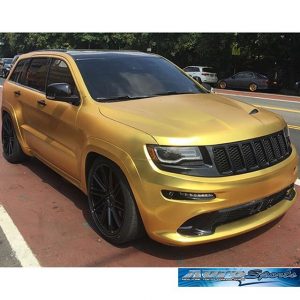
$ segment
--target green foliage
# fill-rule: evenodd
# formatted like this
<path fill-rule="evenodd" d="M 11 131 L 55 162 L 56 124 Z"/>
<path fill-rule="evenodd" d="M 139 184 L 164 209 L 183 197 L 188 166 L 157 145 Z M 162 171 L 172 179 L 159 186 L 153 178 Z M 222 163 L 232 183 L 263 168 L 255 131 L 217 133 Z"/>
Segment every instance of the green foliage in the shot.
<path fill-rule="evenodd" d="M 151 48 L 152 52 L 162 55 L 182 67 L 189 65 L 206 65 L 215 67 L 218 71 L 220 77 L 231 75 L 235 71 L 248 70 L 252 70 L 273 75 L 277 72 L 286 80 L 286 85 L 292 84 L 295 79 L 300 79 L 300 57 L 299 53 L 300 47 L 300 35 L 295 33 L 182 33 L 0 33 L 0 54 L 4 57 L 11 57 L 18 53 L 25 53 L 33 50 L 42 49 L 54 49 L 58 48 L 75 49 L 133 49 L 147 52 L 147 48 Z M 232 45 L 236 42 L 240 50 L 240 56 L 232 56 Z"/>

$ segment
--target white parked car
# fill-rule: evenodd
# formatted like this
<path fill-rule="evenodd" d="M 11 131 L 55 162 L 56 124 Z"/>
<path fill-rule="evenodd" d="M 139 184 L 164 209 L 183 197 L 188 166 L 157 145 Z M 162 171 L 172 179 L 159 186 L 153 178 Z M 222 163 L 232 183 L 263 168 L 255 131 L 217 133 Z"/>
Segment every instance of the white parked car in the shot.
<path fill-rule="evenodd" d="M 183 69 L 187 74 L 188 74 L 201 83 L 215 84 L 218 82 L 218 78 L 216 73 L 212 67 L 202 66 L 188 66 Z"/>

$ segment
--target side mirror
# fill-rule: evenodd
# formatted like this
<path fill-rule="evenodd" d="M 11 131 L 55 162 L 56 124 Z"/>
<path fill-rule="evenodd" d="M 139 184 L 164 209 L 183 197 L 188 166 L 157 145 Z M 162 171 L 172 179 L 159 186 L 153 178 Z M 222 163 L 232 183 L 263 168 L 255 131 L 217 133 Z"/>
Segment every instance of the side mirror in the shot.
<path fill-rule="evenodd" d="M 67 83 L 55 83 L 48 85 L 46 89 L 46 98 L 50 100 L 59 101 L 63 102 L 70 103 L 77 106 L 80 104 L 80 100 L 78 96 L 73 96 L 72 93 L 71 86 Z"/>

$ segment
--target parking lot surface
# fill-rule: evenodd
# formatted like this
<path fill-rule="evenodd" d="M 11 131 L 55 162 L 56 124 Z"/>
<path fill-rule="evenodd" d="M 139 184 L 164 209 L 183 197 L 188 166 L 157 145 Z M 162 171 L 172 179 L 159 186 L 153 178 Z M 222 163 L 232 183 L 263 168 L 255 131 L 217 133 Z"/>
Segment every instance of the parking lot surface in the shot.
<path fill-rule="evenodd" d="M 173 266 L 177 267 L 188 266 L 259 266 L 300 266 L 300 198 L 296 203 L 283 217 L 267 225 L 249 233 L 225 240 L 197 246 L 182 248 L 165 246 L 157 243 L 146 237 L 132 243 L 118 247 L 109 244 L 98 235 L 89 216 L 86 196 L 79 190 L 36 159 L 17 165 L 9 164 L 0 155 L 0 203 L 5 209 L 41 266 L 78 266 L 101 267 L 107 266 L 130 267 L 138 266 L 145 267 Z M 275 100 L 247 98 L 239 94 L 233 96 L 242 101 L 252 102 L 256 105 L 273 107 L 274 111 L 283 115 L 290 126 L 292 139 L 300 153 L 300 122 L 300 103 L 279 102 Z M 18 265 L 17 261 L 11 261 L 11 265 Z M 300 187 L 297 187 L 298 195 L 300 195 Z M 0 242 L 3 235 L 0 230 Z M 7 255 L 12 252 L 8 248 Z M 0 260 L 7 259 L 0 256 Z M 4 249 L 0 243 L 1 251 Z"/>

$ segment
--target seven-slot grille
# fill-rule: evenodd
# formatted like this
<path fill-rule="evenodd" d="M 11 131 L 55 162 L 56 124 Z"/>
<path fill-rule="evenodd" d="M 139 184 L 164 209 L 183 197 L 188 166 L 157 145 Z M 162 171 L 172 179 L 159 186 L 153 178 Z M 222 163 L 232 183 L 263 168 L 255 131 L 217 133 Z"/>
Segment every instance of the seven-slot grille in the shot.
<path fill-rule="evenodd" d="M 215 164 L 218 171 L 221 175 L 231 175 L 244 173 L 262 169 L 280 162 L 287 158 L 291 152 L 290 140 L 285 137 L 283 130 L 272 134 L 254 139 L 231 143 L 213 146 L 212 148 Z"/>

